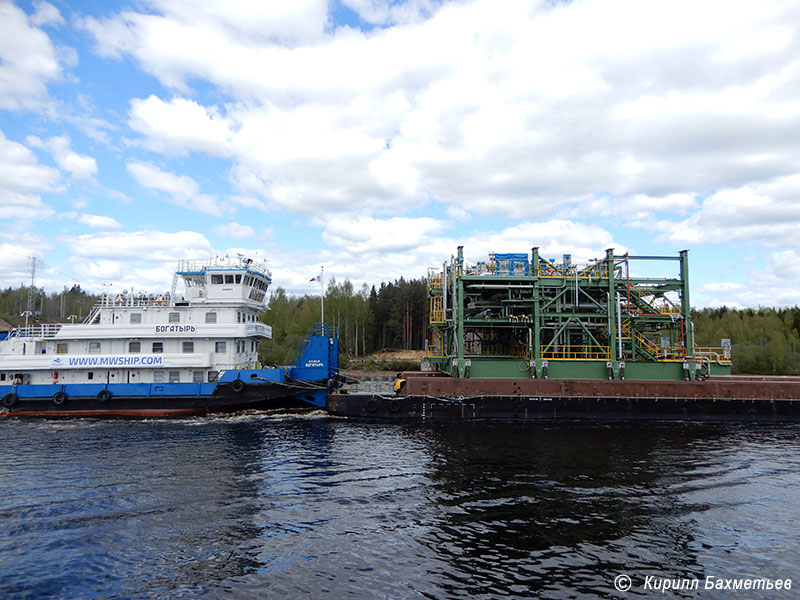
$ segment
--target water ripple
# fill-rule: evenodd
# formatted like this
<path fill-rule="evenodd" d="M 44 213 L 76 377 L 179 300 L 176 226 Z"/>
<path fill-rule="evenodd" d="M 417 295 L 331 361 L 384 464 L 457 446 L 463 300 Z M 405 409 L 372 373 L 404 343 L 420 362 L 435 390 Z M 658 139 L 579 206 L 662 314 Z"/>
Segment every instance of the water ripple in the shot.
<path fill-rule="evenodd" d="M 800 508 L 800 430 L 795 426 L 576 422 L 371 425 L 327 418 L 323 413 L 256 412 L 178 420 L 120 421 L 86 420 L 0 422 L 5 449 L 0 473 L 0 598 L 247 598 L 315 596 L 362 598 L 604 598 L 616 596 L 612 580 L 617 573 L 629 573 L 637 585 L 627 594 L 645 596 L 643 577 L 792 577 L 800 565 L 798 537 L 789 524 Z"/>

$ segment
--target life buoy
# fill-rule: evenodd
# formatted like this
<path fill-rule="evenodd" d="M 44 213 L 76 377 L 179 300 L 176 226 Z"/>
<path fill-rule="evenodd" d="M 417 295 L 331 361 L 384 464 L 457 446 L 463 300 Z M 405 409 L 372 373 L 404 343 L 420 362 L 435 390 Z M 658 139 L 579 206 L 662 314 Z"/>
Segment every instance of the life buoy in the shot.
<path fill-rule="evenodd" d="M 165 298 L 163 294 L 157 294 L 154 299 L 155 303 L 158 305 L 164 305 L 165 303 Z"/>
<path fill-rule="evenodd" d="M 237 393 L 239 393 L 243 392 L 246 386 L 246 385 L 242 380 L 238 379 L 233 382 L 232 387 L 233 391 Z"/>
<path fill-rule="evenodd" d="M 115 302 L 118 303 L 124 303 L 126 298 L 124 293 L 119 293 L 116 295 Z"/>
<path fill-rule="evenodd" d="M 18 398 L 16 394 L 12 393 L 8 393 L 2 398 L 2 403 L 6 408 L 10 408 L 16 404 Z"/>
<path fill-rule="evenodd" d="M 59 391 L 54 394 L 52 398 L 53 403 L 57 405 L 61 405 L 64 404 L 67 399 L 66 395 L 63 391 Z"/>
<path fill-rule="evenodd" d="M 97 395 L 97 400 L 100 402 L 105 402 L 109 400 L 112 396 L 111 392 L 106 389 L 102 389 Z"/>

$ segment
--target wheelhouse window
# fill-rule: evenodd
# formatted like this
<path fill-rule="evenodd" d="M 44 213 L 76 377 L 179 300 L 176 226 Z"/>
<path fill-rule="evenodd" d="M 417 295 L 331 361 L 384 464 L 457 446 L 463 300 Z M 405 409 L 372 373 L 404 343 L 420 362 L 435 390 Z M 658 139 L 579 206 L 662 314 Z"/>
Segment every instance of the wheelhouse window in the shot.
<path fill-rule="evenodd" d="M 164 381 L 164 372 L 162 371 L 154 371 L 153 374 L 153 379 L 154 383 L 163 383 Z"/>
<path fill-rule="evenodd" d="M 211 284 L 213 284 L 218 285 L 223 283 L 223 276 L 220 274 L 212 274 L 210 277 Z"/>
<path fill-rule="evenodd" d="M 235 282 L 236 284 L 240 284 L 242 280 L 242 275 L 240 274 L 236 274 L 235 277 Z"/>
<path fill-rule="evenodd" d="M 101 346 L 100 342 L 89 342 L 88 347 L 88 353 L 91 354 L 99 354 L 101 351 Z"/>
<path fill-rule="evenodd" d="M 168 322 L 171 323 L 179 323 L 180 321 L 180 313 L 176 312 L 170 312 L 169 315 Z"/>
<path fill-rule="evenodd" d="M 171 383 L 179 383 L 180 381 L 180 371 L 176 370 L 170 370 L 168 373 L 168 382 Z"/>
<path fill-rule="evenodd" d="M 226 284 L 233 284 L 234 282 L 234 276 L 232 275 L 225 275 L 224 278 Z"/>
<path fill-rule="evenodd" d="M 225 353 L 226 351 L 226 342 L 224 341 L 217 341 L 215 344 L 215 352 L 218 353 Z"/>
<path fill-rule="evenodd" d="M 183 353 L 193 353 L 194 351 L 194 345 L 192 341 L 184 341 L 182 346 L 183 350 Z"/>
<path fill-rule="evenodd" d="M 141 342 L 137 341 L 132 341 L 130 342 L 129 343 L 129 353 L 140 353 L 141 351 Z"/>
<path fill-rule="evenodd" d="M 203 383 L 204 381 L 204 375 L 205 375 L 203 371 L 193 371 L 192 374 L 192 382 L 195 383 Z"/>
<path fill-rule="evenodd" d="M 163 353 L 163 342 L 153 342 L 152 347 L 152 353 Z"/>
<path fill-rule="evenodd" d="M 56 353 L 59 354 L 67 354 L 68 352 L 68 343 L 62 342 L 56 344 Z"/>
<path fill-rule="evenodd" d="M 133 324 L 138 324 L 142 322 L 142 314 L 140 313 L 131 313 L 130 316 L 130 323 Z"/>
<path fill-rule="evenodd" d="M 205 313 L 205 322 L 209 324 L 216 323 L 217 323 L 217 313 L 215 312 L 209 312 Z"/>

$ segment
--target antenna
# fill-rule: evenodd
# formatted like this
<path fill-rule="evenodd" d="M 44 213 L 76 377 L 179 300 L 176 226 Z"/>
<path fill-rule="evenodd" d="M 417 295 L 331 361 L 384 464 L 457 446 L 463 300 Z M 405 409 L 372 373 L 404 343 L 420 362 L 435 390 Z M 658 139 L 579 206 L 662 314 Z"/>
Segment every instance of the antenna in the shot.
<path fill-rule="evenodd" d="M 32 314 L 34 306 L 33 305 L 34 303 L 33 292 L 35 284 L 36 268 L 36 264 L 37 260 L 35 256 L 30 258 L 31 264 L 31 281 L 28 293 L 27 307 L 27 311 Z"/>

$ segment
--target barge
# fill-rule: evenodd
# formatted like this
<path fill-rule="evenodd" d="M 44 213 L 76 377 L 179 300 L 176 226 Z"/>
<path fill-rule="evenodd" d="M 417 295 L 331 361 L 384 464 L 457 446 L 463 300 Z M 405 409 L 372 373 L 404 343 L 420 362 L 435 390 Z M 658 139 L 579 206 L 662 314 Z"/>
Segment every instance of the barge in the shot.
<path fill-rule="evenodd" d="M 265 297 L 272 278 L 266 264 L 242 257 L 179 262 L 170 292 L 162 294 L 123 292 L 105 294 L 82 323 L 37 325 L 15 329 L 0 344 L 0 416 L 49 417 L 93 416 L 150 417 L 177 416 L 246 409 L 324 407 L 329 383 L 338 377 L 338 336 L 336 327 L 320 323 L 313 325 L 290 367 L 263 366 L 258 363 L 259 341 L 271 338 L 271 328 L 257 319 L 267 309 Z M 184 284 L 182 293 L 177 290 L 179 280 Z"/>
<path fill-rule="evenodd" d="M 456 256 L 428 274 L 429 336 L 422 371 L 399 374 L 397 394 L 352 393 L 346 386 L 329 395 L 327 407 L 332 414 L 375 419 L 469 419 L 492 418 L 539 419 L 563 418 L 800 420 L 800 379 L 731 376 L 731 341 L 722 339 L 718 348 L 696 346 L 689 298 L 688 251 L 682 251 L 676 256 L 634 256 L 607 250 L 604 257 L 576 265 L 569 254 L 559 260 L 542 258 L 536 246 L 528 253 L 490 254 L 488 260 L 468 266 L 460 246 Z"/>

